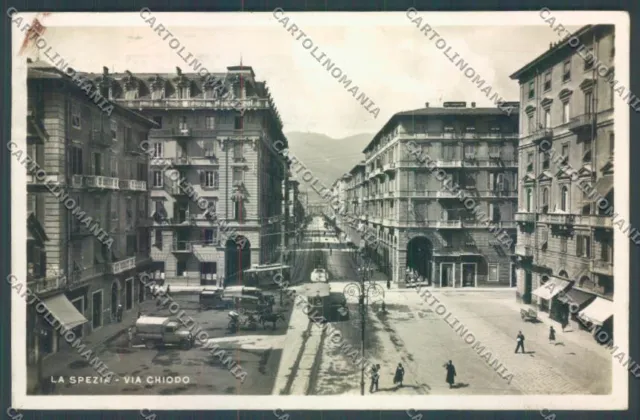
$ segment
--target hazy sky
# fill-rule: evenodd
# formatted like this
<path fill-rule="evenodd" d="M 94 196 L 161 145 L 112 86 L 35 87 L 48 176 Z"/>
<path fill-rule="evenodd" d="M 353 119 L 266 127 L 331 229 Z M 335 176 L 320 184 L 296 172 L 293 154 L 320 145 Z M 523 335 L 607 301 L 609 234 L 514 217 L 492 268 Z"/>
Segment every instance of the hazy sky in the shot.
<path fill-rule="evenodd" d="M 381 109 L 376 119 L 301 45 L 304 38 L 297 40 L 270 14 L 264 14 L 262 25 L 195 27 L 166 25 L 188 53 L 194 54 L 210 71 L 224 71 L 227 65 L 238 65 L 242 56 L 243 64 L 252 66 L 258 79 L 267 81 L 283 121 L 285 132 L 302 131 L 318 132 L 337 138 L 364 132 L 376 133 L 395 112 L 424 107 L 426 101 L 437 107 L 444 101 L 476 101 L 478 106 L 491 106 L 490 100 L 467 78 L 442 53 L 403 13 L 394 16 L 389 26 L 349 25 L 343 22 L 323 26 L 313 23 L 299 25 L 318 48 L 316 55 L 323 51 L 370 99 Z M 118 72 L 174 72 L 177 65 L 188 73 L 188 66 L 165 41 L 147 26 L 136 26 L 104 27 L 88 27 L 48 26 L 48 17 L 43 20 L 48 27 L 44 37 L 49 45 L 74 67 L 82 71 L 101 72 L 104 65 Z M 558 41 L 558 35 L 547 26 L 433 26 L 449 46 L 463 58 L 506 100 L 518 100 L 518 85 L 508 76 L 547 49 L 550 42 Z M 295 23 L 299 14 L 288 14 Z M 166 19 L 157 13 L 157 23 Z M 134 18 L 144 25 L 144 21 L 136 14 Z"/>

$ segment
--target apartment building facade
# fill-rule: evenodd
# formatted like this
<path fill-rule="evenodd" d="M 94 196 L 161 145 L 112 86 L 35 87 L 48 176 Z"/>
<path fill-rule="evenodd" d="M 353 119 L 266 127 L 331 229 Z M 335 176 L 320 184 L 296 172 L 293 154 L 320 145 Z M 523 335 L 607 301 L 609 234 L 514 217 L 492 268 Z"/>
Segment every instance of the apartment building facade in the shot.
<path fill-rule="evenodd" d="M 340 205 L 343 215 L 339 227 L 345 234 L 348 242 L 359 248 L 363 245 L 362 240 L 363 235 L 362 228 L 364 219 L 363 210 L 363 193 L 364 189 L 362 188 L 365 178 L 365 163 L 362 161 L 355 165 L 347 174 L 347 176 L 341 179 L 342 186 L 341 189 L 346 192 L 340 200 Z"/>
<path fill-rule="evenodd" d="M 364 176 L 358 166 L 352 171 L 355 175 L 350 188 L 362 193 L 352 193 L 351 198 L 361 208 L 362 230 L 366 231 L 369 238 L 364 245 L 379 267 L 400 284 L 404 284 L 406 269 L 413 269 L 428 283 L 437 287 L 515 287 L 515 266 L 510 258 L 511 246 L 500 241 L 506 237 L 515 243 L 515 227 L 517 164 L 517 114 L 510 115 L 497 108 L 466 107 L 466 103 L 445 103 L 443 108 L 427 108 L 395 114 L 376 135 L 365 149 Z M 436 162 L 436 173 L 428 168 L 408 146 L 410 142 L 420 149 L 419 153 Z M 473 199 L 474 208 L 466 208 L 459 194 Z M 455 186 L 453 191 L 446 186 Z M 490 224 L 495 230 L 489 231 Z"/>
<path fill-rule="evenodd" d="M 589 322 L 610 327 L 613 313 L 613 167 L 614 145 L 613 114 L 614 88 L 608 81 L 614 70 L 614 27 L 607 25 L 585 26 L 573 34 L 580 42 L 579 47 L 564 42 L 551 45 L 549 50 L 510 76 L 519 82 L 521 95 L 519 161 L 519 195 L 517 257 L 517 297 L 526 304 L 530 303 L 547 312 L 554 320 L 582 325 Z M 610 69 L 610 73 L 604 77 L 598 74 L 593 57 Z"/>
<path fill-rule="evenodd" d="M 149 140 L 152 155 L 149 181 L 151 190 L 150 213 L 153 219 L 151 238 L 154 276 L 159 280 L 171 284 L 205 285 L 212 284 L 219 286 L 242 283 L 242 272 L 254 265 L 277 262 L 283 245 L 284 228 L 287 222 L 288 166 L 276 151 L 287 148 L 287 141 L 282 132 L 282 123 L 265 82 L 258 81 L 251 66 L 228 66 L 226 72 L 204 78 L 196 73 L 183 73 L 179 67 L 174 74 L 110 74 L 106 71 L 97 78 L 109 86 L 109 97 L 123 106 L 137 110 L 155 121 L 160 127 L 150 131 Z"/>
<path fill-rule="evenodd" d="M 147 172 L 149 157 L 139 152 L 139 143 L 145 139 L 154 122 L 125 108 L 115 105 L 110 115 L 102 111 L 87 93 L 87 85 L 93 93 L 99 88 L 96 84 L 78 84 L 61 71 L 45 63 L 28 63 L 27 90 L 28 94 L 27 153 L 43 172 L 27 172 L 27 224 L 29 234 L 27 244 L 27 269 L 28 287 L 40 297 L 59 324 L 73 329 L 75 336 L 80 338 L 116 321 L 118 305 L 122 305 L 124 312 L 136 310 L 145 297 L 145 290 L 137 275 L 145 271 L 150 263 Z M 46 321 L 37 318 L 34 305 L 29 305 L 27 319 L 27 338 L 28 362 L 31 363 L 68 345 Z"/>

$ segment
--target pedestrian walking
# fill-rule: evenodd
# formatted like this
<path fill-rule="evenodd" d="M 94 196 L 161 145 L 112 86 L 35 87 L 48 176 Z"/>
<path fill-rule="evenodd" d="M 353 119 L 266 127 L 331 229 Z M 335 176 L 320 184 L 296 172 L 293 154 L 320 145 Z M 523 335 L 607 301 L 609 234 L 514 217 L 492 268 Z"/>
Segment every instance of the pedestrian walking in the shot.
<path fill-rule="evenodd" d="M 517 346 L 515 350 L 515 353 L 517 353 L 520 348 L 524 354 L 525 352 L 524 344 L 525 338 L 521 331 L 519 331 L 517 337 Z"/>
<path fill-rule="evenodd" d="M 128 338 L 128 346 L 130 347 L 132 346 L 133 338 L 133 327 L 131 327 L 127 330 Z"/>
<path fill-rule="evenodd" d="M 400 387 L 404 386 L 403 385 L 404 369 L 401 363 L 398 363 L 394 377 L 394 381 L 393 382 Z"/>
<path fill-rule="evenodd" d="M 386 286 L 387 284 L 387 289 L 390 289 L 391 284 L 390 279 L 387 279 Z"/>
<path fill-rule="evenodd" d="M 167 285 L 167 288 L 165 294 L 168 295 L 170 294 L 170 285 Z"/>
<path fill-rule="evenodd" d="M 447 372 L 446 377 L 446 381 L 451 389 L 455 383 L 456 370 L 450 359 L 449 361 L 445 366 Z"/>
<path fill-rule="evenodd" d="M 123 308 L 121 304 L 120 303 L 117 307 L 116 316 L 117 322 L 121 322 L 122 320 L 123 312 Z"/>
<path fill-rule="evenodd" d="M 555 330 L 552 325 L 551 327 L 550 325 L 549 336 L 549 342 L 551 343 L 555 342 L 556 337 L 555 336 Z"/>
<path fill-rule="evenodd" d="M 142 313 L 139 309 L 137 316 L 138 320 L 142 315 Z"/>
<path fill-rule="evenodd" d="M 374 388 L 375 386 L 377 391 L 377 376 L 379 375 L 378 371 L 378 367 L 375 364 L 371 369 L 371 378 L 370 389 L 370 393 L 374 393 Z"/>

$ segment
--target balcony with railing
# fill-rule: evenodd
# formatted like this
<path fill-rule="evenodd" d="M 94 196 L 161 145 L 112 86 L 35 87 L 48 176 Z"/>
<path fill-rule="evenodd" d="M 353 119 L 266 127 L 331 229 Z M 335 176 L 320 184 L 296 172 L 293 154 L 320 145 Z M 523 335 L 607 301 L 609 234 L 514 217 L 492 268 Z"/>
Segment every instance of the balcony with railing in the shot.
<path fill-rule="evenodd" d="M 595 120 L 595 116 L 592 112 L 587 114 L 583 114 L 572 118 L 569 122 L 567 128 L 571 131 L 575 132 L 583 130 L 590 129 L 594 124 Z"/>
<path fill-rule="evenodd" d="M 182 241 L 174 240 L 172 244 L 172 252 L 177 253 L 192 253 L 193 251 L 193 243 L 190 241 Z"/>
<path fill-rule="evenodd" d="M 189 156 L 179 156 L 172 160 L 174 161 L 173 162 L 174 166 L 190 166 L 194 164 L 193 159 Z"/>
<path fill-rule="evenodd" d="M 396 164 L 395 162 L 391 162 L 384 165 L 382 169 L 383 169 L 384 172 L 391 172 L 396 170 Z"/>
<path fill-rule="evenodd" d="M 520 211 L 515 214 L 515 221 L 519 223 L 535 223 L 537 219 L 537 214 L 532 212 L 526 212 Z"/>
<path fill-rule="evenodd" d="M 549 213 L 545 214 L 538 214 L 538 222 L 545 223 L 555 225 L 573 225 L 575 222 L 575 215 L 571 214 L 554 213 Z"/>
<path fill-rule="evenodd" d="M 611 229 L 613 225 L 613 219 L 611 216 L 599 215 L 576 215 L 574 224 L 579 225 L 583 225 L 588 226 L 594 228 L 606 228 Z"/>
<path fill-rule="evenodd" d="M 469 189 L 469 197 L 489 198 L 504 199 L 516 199 L 518 194 L 516 190 L 506 190 L 502 189 L 479 191 L 471 189 Z"/>
<path fill-rule="evenodd" d="M 82 175 L 72 175 L 71 180 L 71 187 L 74 188 L 79 189 L 84 187 L 84 176 Z"/>
<path fill-rule="evenodd" d="M 93 279 L 99 276 L 103 275 L 107 273 L 107 264 L 103 263 L 101 264 L 97 264 L 90 267 L 77 270 L 74 271 L 68 279 L 68 283 L 70 288 L 79 287 L 84 285 Z"/>
<path fill-rule="evenodd" d="M 119 179 L 119 186 L 120 190 L 135 191 L 147 191 L 147 186 L 146 181 L 133 180 L 125 179 L 126 180 L 121 179 L 120 181 Z"/>
<path fill-rule="evenodd" d="M 109 147 L 112 145 L 113 141 L 111 133 L 107 133 L 101 130 L 94 129 L 91 133 L 91 144 L 96 145 L 102 147 Z"/>
<path fill-rule="evenodd" d="M 173 136 L 177 137 L 178 138 L 187 138 L 192 136 L 192 132 L 190 128 L 185 127 L 183 128 L 174 128 L 173 131 Z"/>
<path fill-rule="evenodd" d="M 56 276 L 44 277 L 34 276 L 27 273 L 27 288 L 31 291 L 37 293 L 47 293 L 55 291 L 59 291 L 64 290 L 67 286 L 67 278 L 63 276 L 61 277 Z"/>
<path fill-rule="evenodd" d="M 439 220 L 435 221 L 430 221 L 429 224 L 430 227 L 441 228 L 462 228 L 462 221 L 460 220 Z"/>
<path fill-rule="evenodd" d="M 543 141 L 544 140 L 550 140 L 553 136 L 553 130 L 549 128 L 543 128 L 534 132 L 529 136 L 529 140 L 534 143 Z"/>
<path fill-rule="evenodd" d="M 132 269 L 136 267 L 136 256 L 131 257 L 118 261 L 112 262 L 109 266 L 109 272 L 112 274 L 119 274 Z"/>
<path fill-rule="evenodd" d="M 119 190 L 119 180 L 118 178 L 102 176 L 98 175 L 84 175 L 84 182 L 87 188 L 98 189 L 102 189 Z"/>
<path fill-rule="evenodd" d="M 191 109 L 195 108 L 224 110 L 241 109 L 267 109 L 271 107 L 268 99 L 258 98 L 208 99 L 189 99 L 167 98 L 161 99 L 139 99 L 133 100 L 129 99 L 117 101 L 124 106 L 136 109 L 144 108 L 171 109 Z"/>
<path fill-rule="evenodd" d="M 614 263 L 600 260 L 591 260 L 589 269 L 593 273 L 600 275 L 613 276 L 613 264 Z"/>
<path fill-rule="evenodd" d="M 440 168 L 460 168 L 464 165 L 463 164 L 462 160 L 444 159 L 438 159 L 436 162 L 436 166 Z"/>

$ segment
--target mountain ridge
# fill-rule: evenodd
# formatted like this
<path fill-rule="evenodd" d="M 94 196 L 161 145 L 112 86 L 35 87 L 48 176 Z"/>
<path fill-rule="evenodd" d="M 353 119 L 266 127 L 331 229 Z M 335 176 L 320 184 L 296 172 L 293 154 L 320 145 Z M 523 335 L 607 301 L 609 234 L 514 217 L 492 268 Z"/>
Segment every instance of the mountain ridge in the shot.
<path fill-rule="evenodd" d="M 330 188 L 334 181 L 350 171 L 356 164 L 365 159 L 362 151 L 372 139 L 375 134 L 365 133 L 357 134 L 341 138 L 334 138 L 323 133 L 309 132 L 291 132 L 285 134 L 288 140 L 291 153 L 300 161 L 302 165 L 312 173 L 314 178 L 308 182 L 302 179 L 303 170 L 296 168 L 292 171 L 294 178 L 300 182 L 300 191 L 308 190 L 310 200 L 317 201 L 321 199 L 310 186 L 317 179 L 325 188 Z"/>

